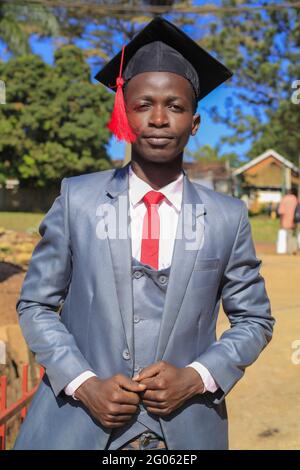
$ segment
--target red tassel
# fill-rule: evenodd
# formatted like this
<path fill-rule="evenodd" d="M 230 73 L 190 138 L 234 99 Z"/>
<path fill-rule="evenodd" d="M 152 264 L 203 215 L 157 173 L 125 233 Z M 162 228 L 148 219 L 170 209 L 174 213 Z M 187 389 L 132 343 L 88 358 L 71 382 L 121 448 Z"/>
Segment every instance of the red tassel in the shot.
<path fill-rule="evenodd" d="M 122 51 L 120 70 L 119 75 L 117 78 L 116 83 L 117 89 L 115 97 L 114 106 L 112 113 L 111 119 L 107 126 L 116 137 L 119 140 L 123 140 L 129 143 L 136 141 L 136 136 L 133 132 L 129 124 L 126 112 L 123 90 L 124 79 L 122 77 L 122 70 L 124 51 L 125 46 L 123 46 Z"/>

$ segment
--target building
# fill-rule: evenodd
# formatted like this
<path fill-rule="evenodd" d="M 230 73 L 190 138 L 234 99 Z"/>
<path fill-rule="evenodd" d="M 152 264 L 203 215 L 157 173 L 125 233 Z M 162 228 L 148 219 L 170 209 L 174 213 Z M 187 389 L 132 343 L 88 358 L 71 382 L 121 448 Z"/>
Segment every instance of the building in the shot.
<path fill-rule="evenodd" d="M 233 184 L 232 171 L 230 167 L 229 161 L 218 161 L 206 162 L 199 161 L 195 162 L 183 162 L 183 167 L 186 171 L 191 181 L 201 184 L 209 188 L 219 192 L 232 195 L 234 189 Z"/>
<path fill-rule="evenodd" d="M 300 183 L 300 172 L 298 167 L 278 153 L 274 149 L 269 149 L 259 156 L 237 169 L 233 171 L 233 176 L 235 184 L 235 195 L 240 197 L 247 198 L 251 201 L 255 201 L 260 205 L 278 204 L 285 190 L 299 187 Z"/>

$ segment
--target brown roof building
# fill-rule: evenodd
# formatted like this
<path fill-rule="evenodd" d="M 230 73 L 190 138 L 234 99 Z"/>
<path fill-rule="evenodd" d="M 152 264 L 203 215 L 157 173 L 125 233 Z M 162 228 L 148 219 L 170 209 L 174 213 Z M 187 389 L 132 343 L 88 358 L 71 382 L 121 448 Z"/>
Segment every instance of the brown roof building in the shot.
<path fill-rule="evenodd" d="M 204 162 L 198 161 L 196 162 L 184 162 L 183 166 L 187 173 L 190 179 L 195 182 L 203 185 L 209 188 L 219 192 L 228 194 L 233 195 L 233 188 L 232 171 L 228 161 L 224 162 Z"/>
<path fill-rule="evenodd" d="M 300 172 L 298 167 L 278 153 L 274 149 L 270 149 L 252 160 L 238 169 L 234 170 L 233 175 L 239 196 L 247 196 L 252 200 L 256 199 L 259 204 L 279 203 L 283 193 L 287 189 L 298 188 L 300 181 Z"/>

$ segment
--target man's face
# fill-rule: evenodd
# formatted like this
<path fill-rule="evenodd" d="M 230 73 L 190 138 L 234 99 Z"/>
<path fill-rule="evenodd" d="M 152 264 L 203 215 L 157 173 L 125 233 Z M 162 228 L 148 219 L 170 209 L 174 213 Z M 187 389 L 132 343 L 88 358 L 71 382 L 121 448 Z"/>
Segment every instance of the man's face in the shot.
<path fill-rule="evenodd" d="M 136 141 L 132 144 L 133 154 L 136 153 L 146 161 L 165 163 L 172 161 L 181 154 L 189 139 L 189 135 L 195 135 L 200 123 L 200 114 L 193 114 L 193 89 L 188 80 L 176 74 L 168 72 L 144 72 L 133 77 L 128 83 L 125 89 L 125 98 L 128 121 L 133 130 L 137 135 Z"/>

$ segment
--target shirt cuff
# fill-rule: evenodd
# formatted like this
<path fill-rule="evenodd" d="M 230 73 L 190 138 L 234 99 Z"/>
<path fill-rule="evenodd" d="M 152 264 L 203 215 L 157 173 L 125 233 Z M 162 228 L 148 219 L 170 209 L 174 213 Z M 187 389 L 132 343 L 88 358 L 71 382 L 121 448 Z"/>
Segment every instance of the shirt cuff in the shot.
<path fill-rule="evenodd" d="M 93 372 L 88 370 L 82 373 L 67 385 L 64 390 L 67 396 L 72 396 L 74 400 L 78 401 L 78 399 L 74 396 L 76 390 L 88 379 L 97 375 Z"/>
<path fill-rule="evenodd" d="M 203 393 L 208 392 L 214 393 L 219 387 L 211 375 L 207 368 L 200 363 L 198 362 L 194 362 L 190 364 L 185 367 L 193 367 L 199 374 L 200 375 L 204 385 L 204 388 Z"/>

